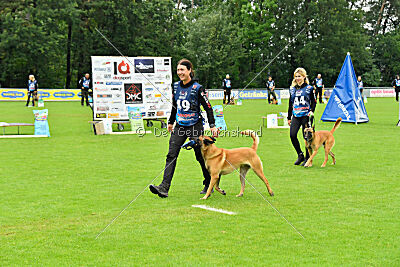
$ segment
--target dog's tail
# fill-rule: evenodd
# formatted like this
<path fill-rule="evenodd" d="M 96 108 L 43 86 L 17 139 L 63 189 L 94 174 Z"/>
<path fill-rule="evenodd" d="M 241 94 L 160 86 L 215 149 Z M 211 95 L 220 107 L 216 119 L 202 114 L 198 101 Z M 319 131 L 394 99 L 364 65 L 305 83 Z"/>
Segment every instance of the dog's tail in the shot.
<path fill-rule="evenodd" d="M 252 130 L 244 130 L 246 131 L 241 131 L 241 134 L 248 136 L 251 136 L 253 139 L 253 144 L 251 148 L 255 150 L 257 150 L 259 142 L 259 138 L 256 132 Z"/>
<path fill-rule="evenodd" d="M 334 125 L 334 126 L 330 132 L 333 134 L 334 132 L 339 126 L 342 120 L 342 119 L 340 116 L 336 121 Z"/>

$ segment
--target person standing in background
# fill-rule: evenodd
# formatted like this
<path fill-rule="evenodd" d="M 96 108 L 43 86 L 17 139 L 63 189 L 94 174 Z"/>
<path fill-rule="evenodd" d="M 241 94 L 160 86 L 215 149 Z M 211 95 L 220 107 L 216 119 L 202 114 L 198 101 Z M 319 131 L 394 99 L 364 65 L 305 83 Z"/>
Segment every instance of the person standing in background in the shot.
<path fill-rule="evenodd" d="M 400 79 L 399 75 L 396 75 L 396 78 L 393 80 L 392 85 L 395 90 L 396 101 L 399 101 L 400 87 Z"/>
<path fill-rule="evenodd" d="M 267 84 L 266 82 L 268 94 L 268 103 L 271 104 L 271 102 L 274 103 L 272 104 L 277 104 L 277 99 L 275 91 L 274 92 L 275 87 L 275 83 L 271 76 L 269 76 L 268 79 Z M 271 100 L 271 96 L 272 94 L 273 100 L 271 101 Z"/>
<path fill-rule="evenodd" d="M 84 103 L 84 99 L 86 103 L 86 106 L 89 106 L 89 102 L 88 98 L 89 94 L 89 89 L 92 89 L 92 81 L 91 81 L 89 73 L 86 73 L 84 77 L 81 78 L 79 82 L 79 86 L 81 87 L 81 104 L 83 107 Z"/>
<path fill-rule="evenodd" d="M 315 100 L 317 100 L 319 94 L 319 102 L 320 104 L 323 103 L 322 100 L 322 93 L 324 89 L 324 85 L 322 77 L 321 73 L 320 75 L 319 73 L 313 82 L 314 89 L 315 91 Z"/>
<path fill-rule="evenodd" d="M 223 81 L 223 87 L 224 93 L 223 104 L 230 104 L 230 100 L 231 92 L 232 87 L 230 77 L 228 73 Z M 226 103 L 226 99 L 227 97 L 227 101 Z"/>
<path fill-rule="evenodd" d="M 362 77 L 360 76 L 359 75 L 357 81 L 359 92 L 360 90 L 361 99 L 363 96 L 363 86 Z"/>
<path fill-rule="evenodd" d="M 35 106 L 35 98 L 37 97 L 38 83 L 35 79 L 34 75 L 29 75 L 28 86 L 27 88 L 28 92 L 28 98 L 26 104 L 26 106 L 28 106 L 30 101 L 30 97 L 32 97 L 32 106 Z"/>

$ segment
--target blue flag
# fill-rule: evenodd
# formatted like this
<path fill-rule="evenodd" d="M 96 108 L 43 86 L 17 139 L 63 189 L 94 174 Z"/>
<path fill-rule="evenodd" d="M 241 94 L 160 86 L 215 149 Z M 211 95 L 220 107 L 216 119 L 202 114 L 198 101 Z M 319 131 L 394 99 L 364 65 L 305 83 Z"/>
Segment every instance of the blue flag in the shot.
<path fill-rule="evenodd" d="M 359 123 L 364 122 L 368 122 L 369 120 L 358 86 L 355 71 L 351 59 L 350 54 L 348 52 L 332 93 L 321 118 L 322 121 L 336 121 L 340 116 L 344 122 Z"/>

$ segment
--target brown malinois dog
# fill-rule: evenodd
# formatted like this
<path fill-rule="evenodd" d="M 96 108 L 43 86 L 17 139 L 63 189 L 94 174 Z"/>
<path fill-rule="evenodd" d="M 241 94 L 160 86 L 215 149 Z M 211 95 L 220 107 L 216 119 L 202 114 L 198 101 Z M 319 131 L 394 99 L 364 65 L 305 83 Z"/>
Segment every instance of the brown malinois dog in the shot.
<path fill-rule="evenodd" d="M 305 145 L 308 150 L 310 157 L 304 166 L 307 167 L 311 167 L 313 159 L 316 155 L 321 145 L 324 145 L 325 153 L 325 159 L 321 167 L 325 167 L 328 160 L 328 153 L 332 157 L 333 161 L 333 166 L 336 162 L 335 156 L 331 150 L 335 143 L 335 140 L 333 136 L 334 131 L 338 128 L 342 120 L 343 119 L 339 117 L 336 121 L 331 131 L 315 131 L 315 126 L 306 128 L 304 131 L 305 141 Z"/>
<path fill-rule="evenodd" d="M 259 138 L 255 132 L 251 130 L 241 131 L 241 134 L 253 137 L 253 144 L 251 148 L 247 147 L 243 147 L 234 149 L 227 149 L 219 148 L 214 145 L 215 141 L 215 138 L 206 136 L 199 136 L 199 143 L 201 146 L 201 151 L 206 165 L 211 177 L 210 185 L 206 194 L 202 199 L 206 199 L 209 197 L 214 186 L 217 191 L 224 195 L 226 194 L 219 186 L 221 175 L 225 175 L 231 173 L 240 168 L 240 173 L 241 189 L 237 197 L 243 196 L 245 185 L 245 177 L 250 167 L 265 184 L 271 197 L 275 195 L 274 194 L 263 172 L 262 162 L 256 152 L 259 142 Z"/>

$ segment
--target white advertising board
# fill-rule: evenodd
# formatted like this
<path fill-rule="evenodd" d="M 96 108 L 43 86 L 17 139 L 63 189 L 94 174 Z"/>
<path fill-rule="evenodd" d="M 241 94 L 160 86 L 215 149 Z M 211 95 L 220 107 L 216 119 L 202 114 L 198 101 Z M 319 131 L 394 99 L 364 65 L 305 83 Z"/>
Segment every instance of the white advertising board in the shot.
<path fill-rule="evenodd" d="M 92 56 L 93 102 L 93 112 L 94 120 L 103 120 L 107 118 L 117 120 L 129 120 L 127 106 L 140 107 L 143 109 L 143 118 L 147 119 L 168 118 L 171 110 L 172 85 L 171 57 L 131 57 L 101 56 Z"/>
<path fill-rule="evenodd" d="M 378 88 L 380 89 L 371 89 L 370 92 L 370 97 L 395 97 L 395 90 L 392 88 L 388 89 L 382 88 Z"/>

